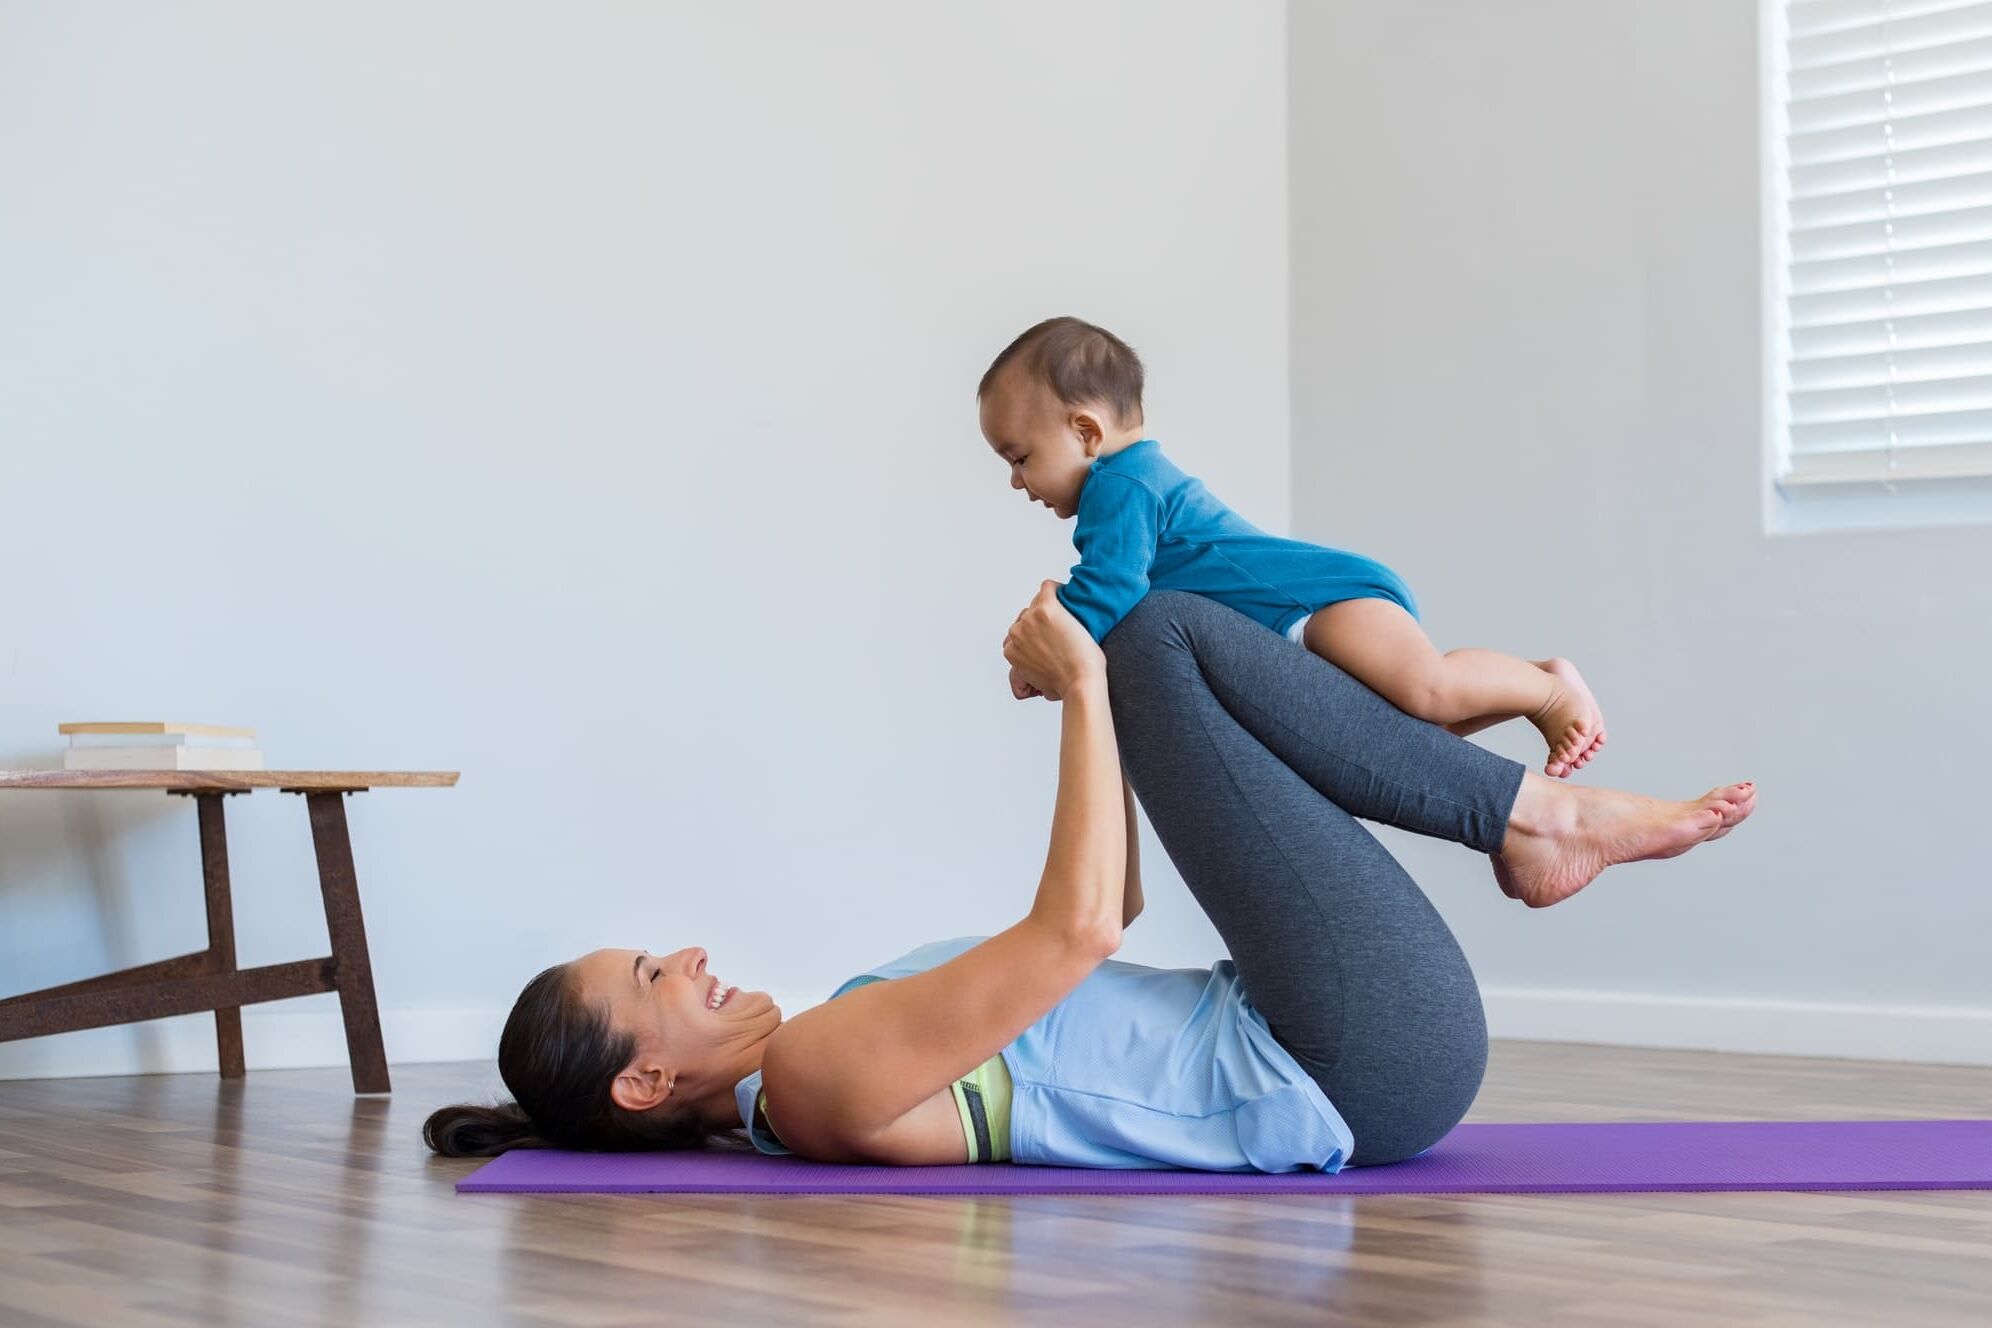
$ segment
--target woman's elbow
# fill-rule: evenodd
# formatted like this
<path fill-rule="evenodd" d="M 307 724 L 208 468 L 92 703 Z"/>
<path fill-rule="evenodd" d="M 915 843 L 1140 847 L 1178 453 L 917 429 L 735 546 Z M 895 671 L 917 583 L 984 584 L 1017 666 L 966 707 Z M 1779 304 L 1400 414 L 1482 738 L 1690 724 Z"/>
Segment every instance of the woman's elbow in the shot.
<path fill-rule="evenodd" d="M 1122 926 L 1114 919 L 1096 914 L 1083 917 L 1066 916 L 1061 918 L 1048 915 L 1041 909 L 1034 909 L 1029 919 L 1053 934 L 1062 949 L 1095 962 L 1110 956 L 1120 948 Z"/>
<path fill-rule="evenodd" d="M 1123 926 L 1113 919 L 1102 917 L 1067 930 L 1068 942 L 1094 962 L 1109 958 L 1120 949 Z"/>

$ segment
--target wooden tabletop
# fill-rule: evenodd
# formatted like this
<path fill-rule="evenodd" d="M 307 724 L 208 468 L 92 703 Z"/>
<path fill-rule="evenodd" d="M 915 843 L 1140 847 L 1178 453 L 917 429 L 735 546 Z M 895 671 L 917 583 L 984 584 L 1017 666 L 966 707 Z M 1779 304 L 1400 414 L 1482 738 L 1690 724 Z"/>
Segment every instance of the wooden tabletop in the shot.
<path fill-rule="evenodd" d="M 259 787 L 307 790 L 350 790 L 383 787 L 449 787 L 457 784 L 458 772 L 275 770 L 181 771 L 168 770 L 0 770 L 0 789 L 155 789 L 179 791 L 246 791 Z"/>

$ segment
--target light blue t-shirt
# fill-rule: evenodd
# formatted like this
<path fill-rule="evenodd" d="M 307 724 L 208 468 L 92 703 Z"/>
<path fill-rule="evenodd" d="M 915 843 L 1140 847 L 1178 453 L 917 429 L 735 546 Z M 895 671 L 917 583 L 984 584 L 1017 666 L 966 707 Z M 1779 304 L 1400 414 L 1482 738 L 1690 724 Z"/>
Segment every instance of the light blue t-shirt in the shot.
<path fill-rule="evenodd" d="M 1153 587 L 1194 592 L 1219 601 L 1283 634 L 1324 605 L 1356 598 L 1389 598 L 1417 619 L 1417 604 L 1404 580 L 1382 563 L 1352 552 L 1266 534 L 1244 520 L 1163 455 L 1158 441 L 1147 438 L 1093 462 L 1080 492 L 1073 539 L 1080 558 L 1058 593 L 1062 604 L 1100 641 Z"/>
<path fill-rule="evenodd" d="M 1263 1016 L 1251 1006 L 1230 959 L 1207 968 L 1160 969 L 1109 959 L 1000 1053 L 1011 1076 L 1010 1147 L 1013 1162 L 1118 1169 L 1184 1168 L 1217 1171 L 1339 1171 L 1353 1149 L 1353 1135 L 1327 1096 L 1270 1032 Z M 842 983 L 831 1000 L 864 983 L 926 971 L 988 938 L 971 936 L 929 943 Z M 736 1100 L 755 1146 L 768 1154 L 791 1151 L 752 1125 L 762 1077 L 758 1069 L 735 1085 Z"/>

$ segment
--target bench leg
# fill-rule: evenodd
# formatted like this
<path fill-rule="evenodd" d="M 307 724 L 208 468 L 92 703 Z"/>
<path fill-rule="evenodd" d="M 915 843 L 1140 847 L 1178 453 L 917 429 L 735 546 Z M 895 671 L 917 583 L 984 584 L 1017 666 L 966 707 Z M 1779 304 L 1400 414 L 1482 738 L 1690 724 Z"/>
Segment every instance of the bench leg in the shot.
<path fill-rule="evenodd" d="M 208 941 L 206 974 L 225 974 L 237 972 L 223 803 L 224 793 L 203 793 L 196 795 L 205 889 Z M 245 1072 L 240 1007 L 227 1007 L 214 1010 L 220 1072 L 223 1079 L 243 1079 Z"/>
<path fill-rule="evenodd" d="M 306 792 L 311 824 L 354 1085 L 355 1093 L 387 1093 L 390 1085 L 343 801 L 344 792 Z"/>

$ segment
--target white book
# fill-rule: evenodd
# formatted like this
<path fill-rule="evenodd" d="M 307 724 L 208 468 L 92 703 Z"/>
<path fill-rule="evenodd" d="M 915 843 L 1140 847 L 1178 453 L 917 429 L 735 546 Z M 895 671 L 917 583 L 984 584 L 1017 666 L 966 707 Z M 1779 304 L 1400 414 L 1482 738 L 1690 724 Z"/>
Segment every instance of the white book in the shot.
<path fill-rule="evenodd" d="M 228 737 L 212 735 L 177 733 L 144 734 L 136 733 L 79 733 L 70 733 L 70 745 L 72 749 L 91 748 L 189 747 L 216 750 L 256 750 L 256 739 L 252 737 Z"/>
<path fill-rule="evenodd" d="M 59 731 L 66 736 L 80 733 L 103 734 L 154 734 L 181 733 L 202 734 L 219 737 L 255 737 L 255 729 L 245 727 L 162 721 L 72 721 L 59 724 Z"/>
<path fill-rule="evenodd" d="M 256 749 L 225 749 L 177 746 L 127 746 L 123 747 L 73 747 L 64 753 L 64 768 L 70 770 L 260 770 L 264 768 L 262 754 Z"/>

